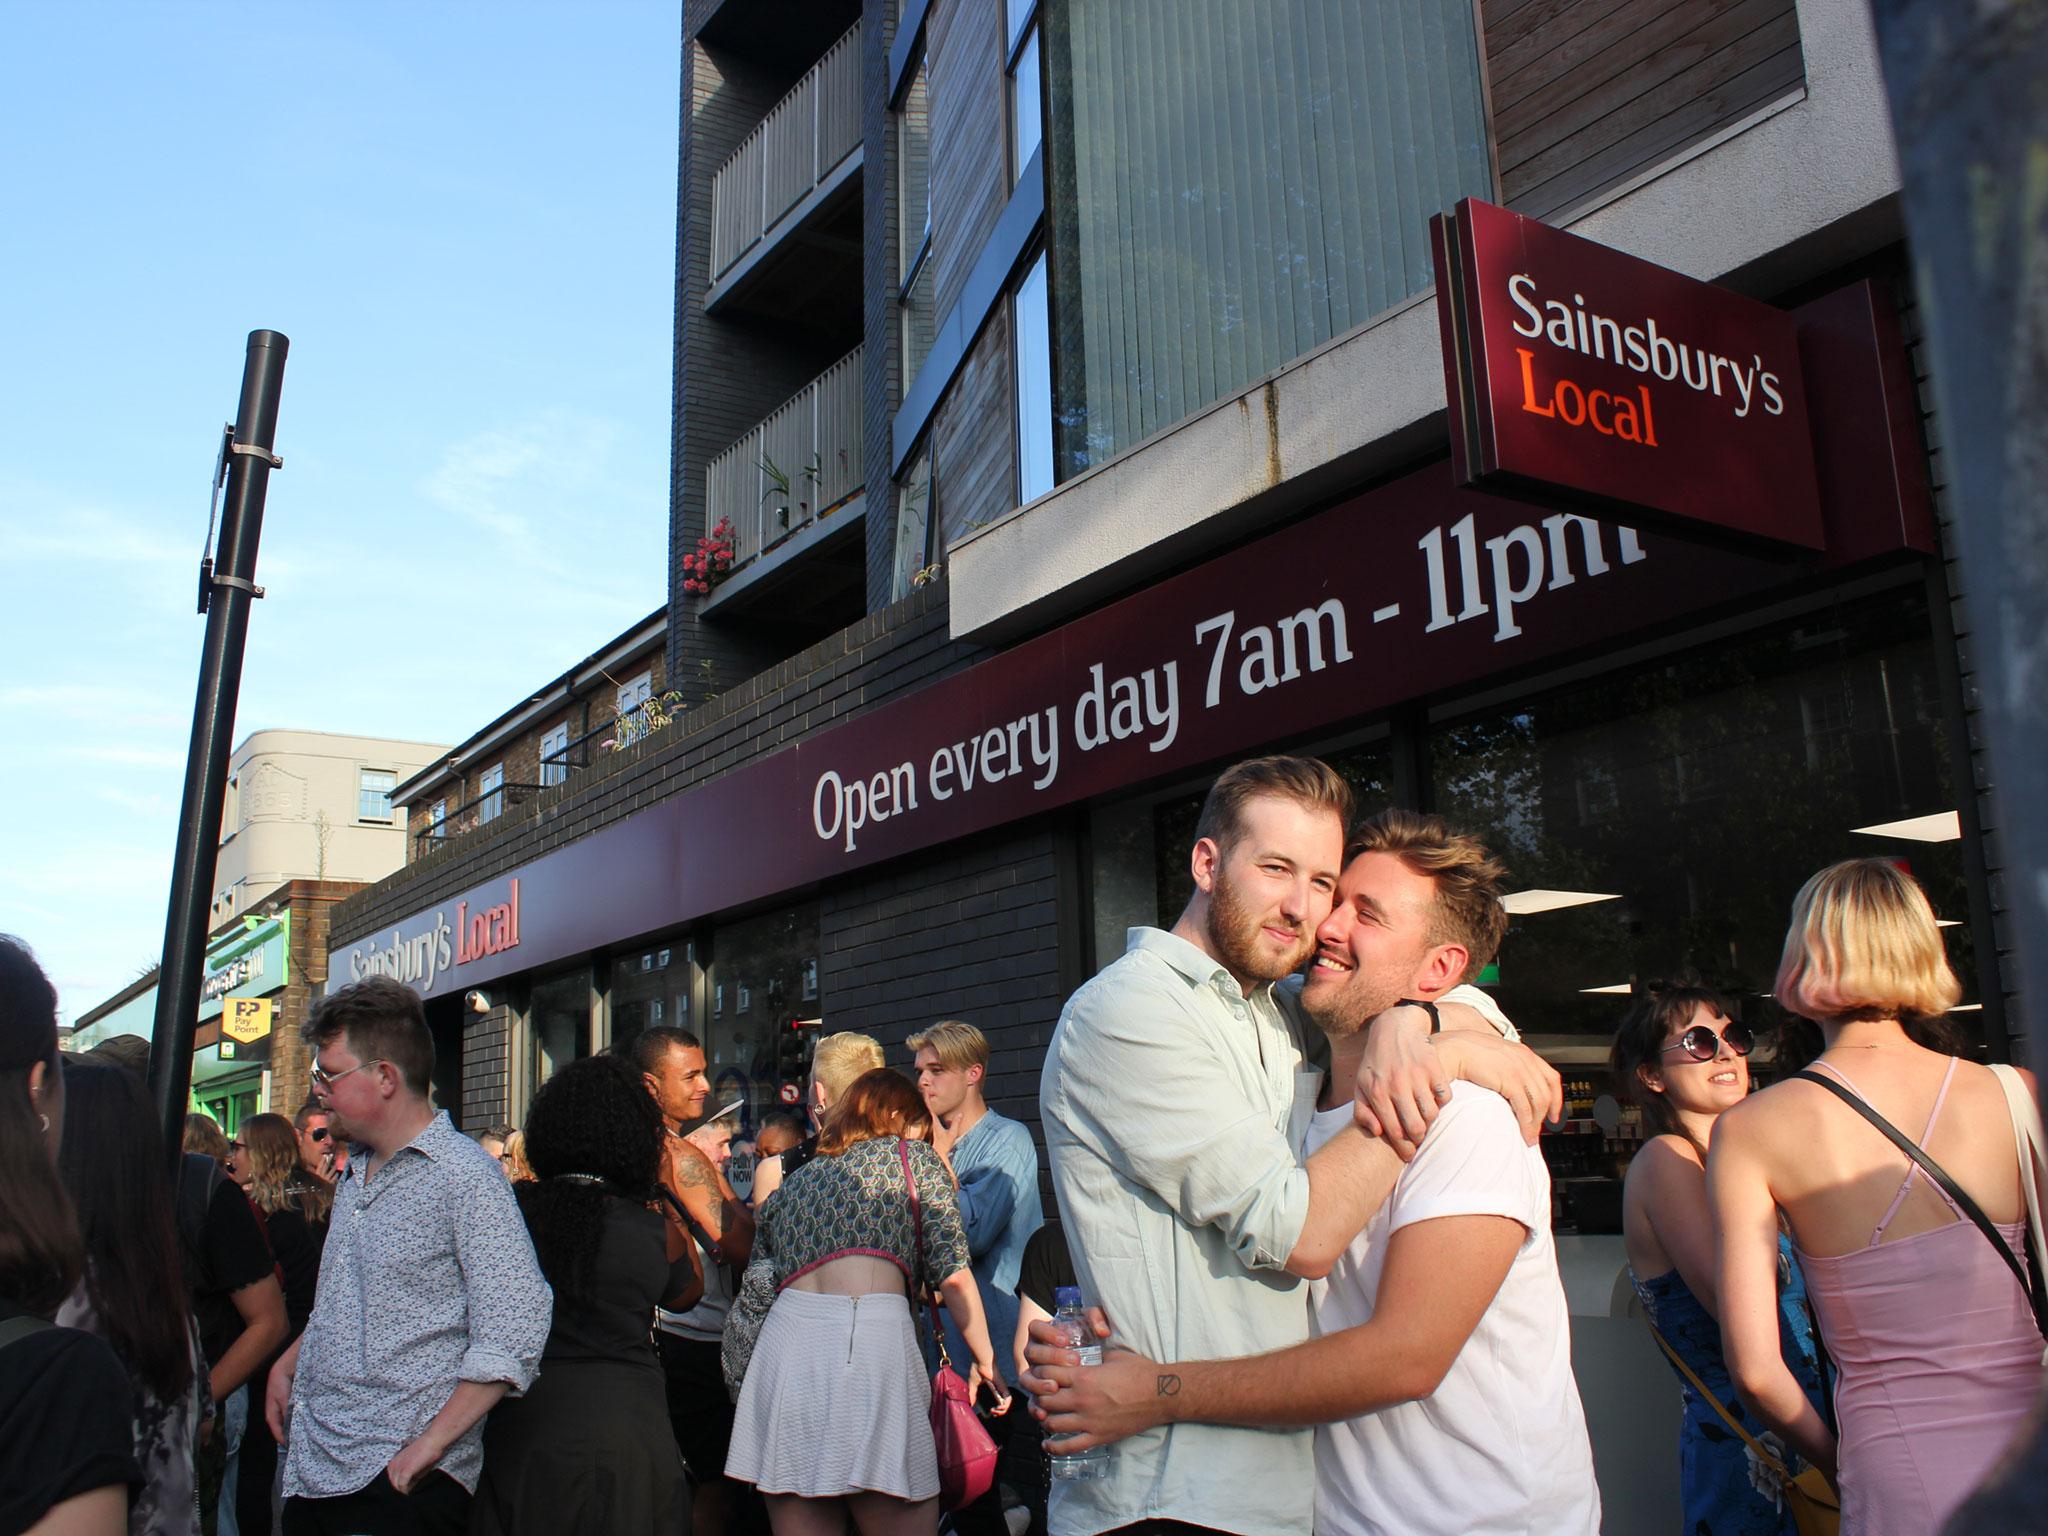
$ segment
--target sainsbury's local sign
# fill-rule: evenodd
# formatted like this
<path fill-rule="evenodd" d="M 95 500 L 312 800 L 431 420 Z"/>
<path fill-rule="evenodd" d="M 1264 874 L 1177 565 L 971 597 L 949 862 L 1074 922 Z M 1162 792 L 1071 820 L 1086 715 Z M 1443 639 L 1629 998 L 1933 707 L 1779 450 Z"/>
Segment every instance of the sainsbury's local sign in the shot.
<path fill-rule="evenodd" d="M 1803 549 L 1823 547 L 1821 513 L 1795 317 L 1791 314 L 1477 200 L 1467 199 L 1431 222 L 1455 467 L 1462 483 L 1509 494 L 1567 497 L 1594 511 L 1626 512 Z"/>

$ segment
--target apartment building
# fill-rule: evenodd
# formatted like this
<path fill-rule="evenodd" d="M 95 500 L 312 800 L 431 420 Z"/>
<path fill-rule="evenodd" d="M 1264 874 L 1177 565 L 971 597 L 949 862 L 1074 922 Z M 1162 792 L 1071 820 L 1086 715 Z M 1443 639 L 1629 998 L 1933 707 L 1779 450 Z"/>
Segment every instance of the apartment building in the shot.
<path fill-rule="evenodd" d="M 1543 4 L 1533 0 L 789 0 L 690 0 L 684 5 L 667 677 L 697 681 L 675 723 L 458 838 L 337 910 L 333 975 L 399 974 L 420 987 L 460 1067 L 465 1122 L 513 1118 L 554 1065 L 667 1022 L 696 1029 L 746 1126 L 794 1094 L 817 1029 L 867 1029 L 892 1046 L 936 1017 L 971 1018 L 992 1038 L 991 1101 L 1031 1124 L 1044 1048 L 1065 995 L 1122 950 L 1125 929 L 1178 915 L 1195 809 L 1219 765 L 1268 750 L 1316 751 L 1342 767 L 1366 804 L 1431 807 L 1488 836 L 1511 866 L 1513 928 L 1487 984 L 1575 1086 L 1572 1120 L 1548 1139 L 1583 1382 L 1659 1378 L 1617 1278 L 1615 1180 L 1635 1134 L 1602 1100 L 1599 1065 L 1631 980 L 1692 969 L 1751 998 L 1768 990 L 1792 893 L 1815 867 L 1860 852 L 1907 861 L 1938 905 L 1983 1053 L 2010 1054 L 1994 810 L 1972 732 L 1970 618 L 1950 560 L 1941 432 L 1925 393 L 1887 112 L 1866 8 L 1854 0 Z M 1531 366 L 1615 367 L 1599 338 L 1658 322 L 1637 435 L 1662 436 L 1626 495 L 1570 483 L 1604 448 L 1558 453 L 1556 473 L 1506 481 L 1472 434 L 1454 284 L 1436 289 L 1469 200 L 1521 215 L 1531 313 Z M 1609 1509 L 1666 1518 L 1669 1403 L 1587 1390 Z M 1592 386 L 1532 374 L 1521 410 L 1614 438 Z M 1625 309 L 1654 290 L 1737 318 L 1678 357 L 1669 313 Z M 1731 529 L 1781 501 L 1805 506 L 1804 533 Z M 1766 372 L 1795 402 L 1750 416 Z"/>

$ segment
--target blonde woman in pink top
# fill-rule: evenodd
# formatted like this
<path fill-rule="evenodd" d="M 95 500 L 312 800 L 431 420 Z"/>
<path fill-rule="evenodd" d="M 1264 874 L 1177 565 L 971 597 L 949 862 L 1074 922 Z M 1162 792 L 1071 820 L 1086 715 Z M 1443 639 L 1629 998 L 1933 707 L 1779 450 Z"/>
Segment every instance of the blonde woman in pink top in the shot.
<path fill-rule="evenodd" d="M 1722 1117 L 1708 1163 L 1709 1192 L 1719 1239 L 1723 1341 L 1732 1376 L 1741 1398 L 1801 1453 L 1834 1475 L 1843 1503 L 1842 1531 L 1857 1536 L 1927 1536 L 1973 1491 L 2013 1438 L 2040 1385 L 2043 1343 L 2027 1292 L 1989 1238 L 1906 1154 L 1826 1085 L 1792 1078 L 1756 1095 Z M 1798 894 L 1775 989 L 1780 1004 L 1820 1025 L 1827 1047 L 1814 1066 L 1916 1142 L 1983 1211 L 2025 1268 L 2026 1234 L 2016 1141 L 2001 1084 L 1991 1071 L 1947 1052 L 1939 1028 L 1960 995 L 1927 899 L 1912 878 L 1881 859 L 1843 862 L 1816 875 Z M 1833 1433 L 1782 1362 L 1777 1311 L 1778 1211 L 1787 1217 L 1824 1339 L 1837 1371 Z"/>

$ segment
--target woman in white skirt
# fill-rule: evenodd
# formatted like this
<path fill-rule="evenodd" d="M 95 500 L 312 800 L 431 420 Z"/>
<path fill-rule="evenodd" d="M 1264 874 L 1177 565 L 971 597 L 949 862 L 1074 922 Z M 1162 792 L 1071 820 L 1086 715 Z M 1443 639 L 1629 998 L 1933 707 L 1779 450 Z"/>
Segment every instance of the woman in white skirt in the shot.
<path fill-rule="evenodd" d="M 842 1536 L 849 1517 L 863 1536 L 929 1536 L 937 1530 L 939 1477 L 929 1418 L 931 1386 L 919 1349 L 912 1296 L 929 1287 L 943 1300 L 973 1355 L 969 1392 L 990 1389 L 998 1414 L 1009 1407 L 981 1308 L 952 1175 L 928 1142 L 929 1113 L 909 1079 L 886 1067 L 859 1077 L 837 1103 L 820 1135 L 817 1155 L 789 1179 L 758 1212 L 754 1256 L 772 1260 L 779 1288 L 748 1365 L 736 1412 L 726 1476 L 755 1484 L 764 1496 L 776 1536 Z M 922 1249 L 918 1248 L 905 1164 L 921 1205 Z"/>

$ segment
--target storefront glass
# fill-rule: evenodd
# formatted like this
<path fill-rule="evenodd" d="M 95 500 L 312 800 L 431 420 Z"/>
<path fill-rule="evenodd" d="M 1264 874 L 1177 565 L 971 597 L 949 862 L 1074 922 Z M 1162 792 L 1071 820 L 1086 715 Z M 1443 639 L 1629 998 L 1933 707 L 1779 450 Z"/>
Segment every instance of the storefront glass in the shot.
<path fill-rule="evenodd" d="M 613 957 L 609 963 L 610 983 L 606 994 L 607 1041 L 612 1050 L 624 1050 L 645 1028 L 670 1027 L 695 1031 L 693 1020 L 699 974 L 691 941 L 679 937 L 649 943 L 637 949 Z"/>
<path fill-rule="evenodd" d="M 811 1049 L 819 1033 L 825 1006 L 819 989 L 819 910 L 815 903 L 778 909 L 720 927 L 713 936 L 713 960 L 708 970 L 708 1004 L 696 1032 L 704 1042 L 713 1084 L 712 1107 L 739 1101 L 735 1143 L 750 1143 L 763 1115 L 779 1107 L 799 1110 Z"/>
<path fill-rule="evenodd" d="M 592 1001 L 591 972 L 586 966 L 537 980 L 532 989 L 527 1022 L 531 1053 L 529 1090 L 535 1090 L 563 1066 L 592 1053 Z"/>

